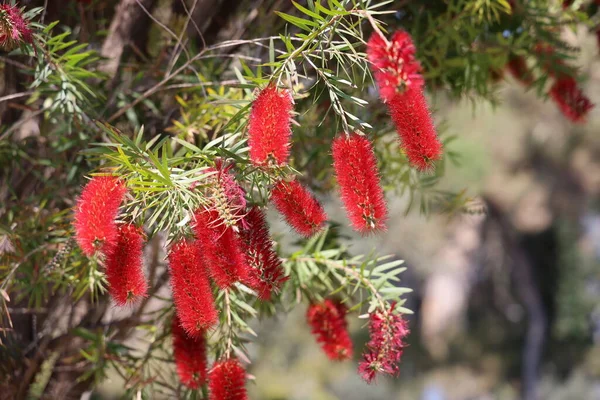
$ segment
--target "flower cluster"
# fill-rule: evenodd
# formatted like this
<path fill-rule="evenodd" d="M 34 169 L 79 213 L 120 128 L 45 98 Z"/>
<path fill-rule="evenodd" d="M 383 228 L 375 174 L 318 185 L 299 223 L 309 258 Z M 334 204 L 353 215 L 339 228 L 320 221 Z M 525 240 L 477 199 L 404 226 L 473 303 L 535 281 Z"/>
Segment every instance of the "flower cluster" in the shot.
<path fill-rule="evenodd" d="M 309 237 L 320 231 L 327 218 L 323 207 L 309 191 L 308 189 L 295 180 L 290 181 L 280 180 L 274 186 L 271 193 L 271 200 L 277 209 L 284 217 L 287 222 L 300 234 Z"/>
<path fill-rule="evenodd" d="M 259 298 L 263 300 L 269 300 L 273 292 L 278 292 L 281 286 L 287 279 L 280 259 L 273 247 L 264 213 L 257 207 L 252 207 L 244 219 L 246 227 L 241 232 L 243 251 L 246 257 L 246 261 L 250 268 L 247 279 L 248 285 L 257 291 Z"/>
<path fill-rule="evenodd" d="M 401 144 L 411 164 L 421 170 L 427 170 L 442 156 L 442 146 L 437 137 L 436 131 L 423 92 L 423 79 L 420 73 L 421 67 L 415 57 L 415 47 L 409 34 L 404 31 L 399 31 L 394 34 L 390 43 L 378 32 L 374 33 L 367 44 L 367 54 L 374 70 L 375 77 L 379 87 L 380 98 L 388 105 L 391 116 L 401 140 Z"/>
<path fill-rule="evenodd" d="M 24 18 L 20 9 L 15 6 L 8 4 L 0 4 L 0 48 L 9 51 L 17 47 L 23 43 L 32 43 L 33 39 L 33 34 L 29 27 L 28 23 Z"/>
<path fill-rule="evenodd" d="M 242 219 L 246 206 L 245 192 L 236 181 L 232 173 L 230 172 L 234 165 L 223 166 L 220 158 L 216 163 L 216 168 L 210 168 L 205 171 L 208 173 L 214 173 L 207 178 L 208 190 L 206 194 L 212 201 L 212 208 L 216 209 L 224 223 L 229 226 L 234 226 Z"/>
<path fill-rule="evenodd" d="M 574 122 L 583 122 L 587 115 L 594 105 L 578 86 L 577 83 L 573 77 L 563 77 L 556 79 L 550 90 L 549 94 L 558 106 L 562 113 L 569 119 Z"/>
<path fill-rule="evenodd" d="M 217 361 L 213 366 L 209 375 L 209 382 L 210 400 L 245 400 L 248 398 L 245 386 L 245 370 L 237 359 L 231 358 L 223 361 Z"/>
<path fill-rule="evenodd" d="M 121 306 L 132 303 L 146 296 L 148 285 L 143 270 L 143 256 L 144 234 L 142 229 L 131 224 L 123 224 L 118 226 L 118 235 L 116 244 L 107 250 L 105 263 L 106 269 L 106 276 L 109 287 L 109 292 L 116 303 Z"/>
<path fill-rule="evenodd" d="M 346 306 L 338 301 L 327 299 L 323 302 L 310 304 L 306 315 L 307 321 L 311 328 L 312 333 L 329 359 L 340 361 L 352 358 L 353 346 L 348 331 L 347 322 L 345 318 L 347 311 Z"/>
<path fill-rule="evenodd" d="M 337 180 L 340 187 L 341 197 L 353 227 L 359 232 L 364 233 L 385 229 L 385 221 L 387 217 L 387 209 L 383 192 L 380 182 L 377 166 L 377 161 L 370 142 L 366 137 L 354 133 L 347 136 L 342 135 L 335 138 L 332 145 L 333 163 Z"/>
<path fill-rule="evenodd" d="M 172 321 L 172 328 L 173 352 L 177 373 L 182 383 L 192 389 L 197 389 L 206 383 L 208 373 L 207 368 L 207 358 L 206 339 L 204 334 L 198 335 L 193 337 L 189 336 L 180 324 L 179 319 L 175 316 Z"/>
<path fill-rule="evenodd" d="M 522 56 L 512 56 L 507 64 L 507 68 L 514 78 L 519 81 L 523 84 L 527 86 L 531 85 L 533 82 L 533 77 L 527 65 L 525 58 Z"/>
<path fill-rule="evenodd" d="M 399 362 L 405 346 L 404 339 L 409 333 L 407 324 L 400 314 L 394 313 L 394 304 L 387 310 L 378 310 L 371 314 L 369 327 L 370 339 L 366 346 L 367 348 L 363 355 L 363 359 L 359 365 L 359 374 L 370 384 L 375 378 L 377 373 L 382 373 L 392 375 L 398 375 L 399 371 L 398 361 Z"/>
<path fill-rule="evenodd" d="M 218 315 L 215 307 L 210 284 L 198 242 L 183 239 L 172 246 L 168 256 L 173 296 L 177 314 L 181 325 L 190 336 L 201 337 L 205 330 L 216 324 Z"/>
<path fill-rule="evenodd" d="M 249 121 L 248 132 L 249 136 L 250 158 L 253 164 L 257 166 L 282 166 L 287 164 L 290 152 L 290 140 L 292 132 L 290 127 L 292 106 L 292 96 L 285 90 L 278 90 L 274 84 L 270 84 L 261 91 L 253 103 Z"/>
<path fill-rule="evenodd" d="M 116 242 L 118 237 L 117 227 L 115 220 L 121 203 L 127 191 L 124 182 L 115 176 L 94 176 L 84 188 L 75 208 L 74 219 L 74 225 L 76 232 L 76 240 L 85 254 L 91 256 L 97 251 L 113 246 Z"/>

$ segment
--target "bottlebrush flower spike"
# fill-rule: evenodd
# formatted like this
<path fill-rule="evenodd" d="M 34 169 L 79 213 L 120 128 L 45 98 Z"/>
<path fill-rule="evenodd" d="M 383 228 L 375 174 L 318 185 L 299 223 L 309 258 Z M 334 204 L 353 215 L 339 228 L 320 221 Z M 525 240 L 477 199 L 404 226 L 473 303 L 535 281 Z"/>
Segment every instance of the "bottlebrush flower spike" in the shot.
<path fill-rule="evenodd" d="M 136 301 L 146 296 L 148 286 L 143 269 L 143 246 L 145 238 L 142 229 L 131 224 L 123 224 L 118 227 L 118 237 L 115 245 L 108 248 L 105 261 L 106 269 L 106 276 L 109 287 L 108 290 L 111 296 L 117 305 L 122 306 Z"/>
<path fill-rule="evenodd" d="M 85 186 L 75 208 L 74 217 L 74 224 L 77 242 L 86 255 L 91 256 L 98 250 L 110 247 L 116 243 L 118 234 L 115 221 L 120 205 L 127 190 L 125 184 L 119 178 L 112 176 L 95 176 Z"/>
<path fill-rule="evenodd" d="M 558 78 L 550 89 L 550 95 L 557 104 L 562 113 L 569 119 L 574 122 L 584 122 L 587 115 L 594 105 L 578 86 L 574 78 L 570 77 Z"/>
<path fill-rule="evenodd" d="M 235 164 L 224 166 L 221 159 L 217 159 L 215 168 L 210 168 L 205 171 L 206 173 L 215 172 L 207 178 L 208 190 L 207 196 L 211 198 L 214 207 L 219 213 L 224 222 L 229 226 L 236 226 L 243 216 L 246 206 L 245 192 L 241 186 L 236 182 L 235 176 L 230 172 Z"/>
<path fill-rule="evenodd" d="M 224 361 L 219 361 L 214 364 L 209 375 L 209 382 L 210 400 L 248 400 L 245 384 L 245 376 L 246 374 L 244 369 L 237 359 L 228 359 Z"/>
<path fill-rule="evenodd" d="M 207 380 L 208 371 L 207 370 L 207 358 L 206 339 L 204 334 L 200 334 L 195 337 L 188 336 L 186 332 L 181 326 L 178 317 L 174 316 L 172 322 L 172 334 L 174 359 L 178 376 L 183 384 L 192 389 L 197 389 L 203 385 Z"/>
<path fill-rule="evenodd" d="M 405 152 L 411 164 L 421 170 L 427 170 L 431 168 L 433 162 L 441 157 L 442 153 L 442 145 L 437 136 L 435 128 L 428 107 L 427 102 L 421 89 L 417 87 L 410 87 L 403 93 L 397 93 L 389 103 L 389 108 L 391 116 L 401 140 L 401 145 Z"/>
<path fill-rule="evenodd" d="M 227 289 L 234 283 L 238 281 L 246 281 L 249 269 L 242 251 L 242 244 L 233 227 L 226 225 L 216 209 L 212 208 L 210 209 L 199 209 L 195 214 L 195 222 L 193 228 L 198 242 L 200 246 L 205 264 L 210 276 L 221 289 Z"/>
<path fill-rule="evenodd" d="M 350 359 L 353 353 L 353 345 L 348 332 L 347 322 L 345 318 L 347 311 L 347 307 L 339 302 L 326 299 L 323 303 L 311 304 L 308 309 L 306 314 L 308 323 L 311 327 L 312 334 L 313 334 L 329 359 L 340 361 Z"/>
<path fill-rule="evenodd" d="M 333 164 L 337 180 L 340 187 L 341 197 L 350 220 L 355 230 L 362 233 L 372 232 L 378 230 L 385 230 L 385 221 L 387 217 L 387 209 L 383 191 L 380 184 L 376 158 L 370 142 L 366 137 L 354 133 L 349 136 L 343 134 L 334 139 L 332 144 Z"/>
<path fill-rule="evenodd" d="M 281 180 L 275 184 L 271 193 L 271 200 L 277 209 L 284 217 L 288 224 L 292 226 L 297 232 L 307 237 L 314 235 L 321 229 L 327 218 L 324 210 L 322 206 L 310 192 L 296 180 L 288 181 Z"/>
<path fill-rule="evenodd" d="M 280 166 L 286 165 L 288 161 L 290 150 L 291 129 L 290 127 L 292 106 L 292 98 L 287 90 L 278 90 L 274 84 L 270 84 L 261 91 L 252 106 L 248 127 L 250 154 L 250 159 L 255 166 L 269 166 L 273 165 Z"/>
<path fill-rule="evenodd" d="M 424 82 L 420 73 L 421 69 L 420 63 L 416 60 L 415 55 L 416 50 L 411 37 L 407 32 L 400 30 L 393 34 L 389 42 L 378 32 L 373 33 L 367 44 L 367 53 L 368 59 L 372 64 L 375 79 L 378 84 L 380 96 L 385 103 L 391 101 L 395 94 L 404 92 L 408 87 L 422 87 Z"/>
<path fill-rule="evenodd" d="M 32 43 L 33 39 L 33 35 L 29 27 L 28 23 L 23 17 L 21 10 L 15 6 L 7 4 L 0 4 L 0 47 L 5 50 L 9 51 L 17 47 L 24 42 Z"/>
<path fill-rule="evenodd" d="M 263 300 L 270 300 L 272 292 L 277 292 L 283 283 L 288 279 L 285 275 L 281 260 L 273 248 L 273 244 L 269 232 L 264 213 L 257 207 L 253 207 L 245 217 L 246 226 L 241 235 L 243 246 L 243 252 L 246 256 L 246 261 L 250 268 L 247 280 L 248 285 L 257 291 L 259 298 Z"/>
<path fill-rule="evenodd" d="M 209 280 L 198 243 L 182 239 L 174 244 L 171 248 L 168 257 L 173 297 L 178 318 L 182 327 L 190 336 L 201 337 L 205 330 L 216 324 L 218 315 L 215 305 Z"/>
<path fill-rule="evenodd" d="M 507 65 L 508 70 L 513 76 L 516 79 L 522 83 L 527 86 L 532 85 L 533 79 L 531 72 L 527 66 L 525 58 L 522 56 L 513 56 L 509 61 Z"/>
<path fill-rule="evenodd" d="M 403 341 L 409 332 L 406 322 L 400 314 L 393 313 L 395 305 L 394 303 L 389 310 L 379 310 L 371 314 L 369 327 L 370 339 L 366 346 L 367 348 L 363 355 L 363 359 L 359 365 L 359 373 L 367 383 L 371 383 L 375 378 L 377 373 L 382 373 L 397 376 L 399 372 L 398 362 L 399 362 L 405 346 Z"/>

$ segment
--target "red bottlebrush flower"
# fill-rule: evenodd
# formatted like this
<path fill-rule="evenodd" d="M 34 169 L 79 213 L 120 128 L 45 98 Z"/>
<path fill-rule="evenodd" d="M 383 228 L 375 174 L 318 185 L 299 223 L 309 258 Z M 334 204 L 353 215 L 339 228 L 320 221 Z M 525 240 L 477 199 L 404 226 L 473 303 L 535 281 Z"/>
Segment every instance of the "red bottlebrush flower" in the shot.
<path fill-rule="evenodd" d="M 207 380 L 207 358 L 206 339 L 204 333 L 194 337 L 190 337 L 182 327 L 178 318 L 174 316 L 172 322 L 172 334 L 174 359 L 178 376 L 183 384 L 192 389 L 196 389 L 202 386 Z"/>
<path fill-rule="evenodd" d="M 566 9 L 572 5 L 573 4 L 573 0 L 563 0 L 562 4 L 562 8 L 565 9 Z"/>
<path fill-rule="evenodd" d="M 219 361 L 214 364 L 209 375 L 209 382 L 210 400 L 247 400 L 248 398 L 245 386 L 245 376 L 246 374 L 244 369 L 237 359 L 228 359 L 224 361 Z"/>
<path fill-rule="evenodd" d="M 349 136 L 341 135 L 332 142 L 333 164 L 341 193 L 341 197 L 352 225 L 359 232 L 364 233 L 385 229 L 385 221 L 387 217 L 387 210 L 384 195 L 380 182 L 375 155 L 370 142 L 366 137 L 354 133 Z"/>
<path fill-rule="evenodd" d="M 224 167 L 219 159 L 217 160 L 216 169 L 210 168 L 204 172 L 217 172 L 213 175 L 210 175 L 207 180 L 208 185 L 208 191 L 207 195 L 211 198 L 214 207 L 218 212 L 224 223 L 229 226 L 235 226 L 243 218 L 243 214 L 246 206 L 245 192 L 236 181 L 234 175 L 229 171 L 233 168 L 233 164 Z"/>
<path fill-rule="evenodd" d="M 263 300 L 269 300 L 273 291 L 278 291 L 287 278 L 280 259 L 273 247 L 264 213 L 257 207 L 253 207 L 247 214 L 245 218 L 246 226 L 241 235 L 243 246 L 243 252 L 246 256 L 247 263 L 250 267 L 247 282 L 248 285 L 257 291 L 259 298 Z"/>
<path fill-rule="evenodd" d="M 382 373 L 397 376 L 399 372 L 398 362 L 399 362 L 405 346 L 403 341 L 409 332 L 406 321 L 398 314 L 393 314 L 394 306 L 393 304 L 390 309 L 386 311 L 377 311 L 371 314 L 369 327 L 370 339 L 366 346 L 367 348 L 363 356 L 363 360 L 359 365 L 359 373 L 366 382 L 371 383 L 375 378 L 377 373 Z"/>
<path fill-rule="evenodd" d="M 118 235 L 115 220 L 122 200 L 127 190 L 125 184 L 119 178 L 112 176 L 95 176 L 85 186 L 75 208 L 74 217 L 74 224 L 77 242 L 86 255 L 92 255 L 97 251 L 113 245 L 117 240 Z"/>
<path fill-rule="evenodd" d="M 194 229 L 196 237 L 202 251 L 202 255 L 210 276 L 221 289 L 227 289 L 234 283 L 238 281 L 246 281 L 249 269 L 242 251 L 242 245 L 240 239 L 232 227 L 226 225 L 216 209 L 200 209 L 195 214 L 195 220 Z"/>
<path fill-rule="evenodd" d="M 329 359 L 339 361 L 351 359 L 353 351 L 353 345 L 348 332 L 347 322 L 345 318 L 347 311 L 346 306 L 338 302 L 327 299 L 322 303 L 310 305 L 307 311 L 307 321 L 311 328 L 312 333 L 320 344 L 323 350 Z"/>
<path fill-rule="evenodd" d="M 557 104 L 562 113 L 569 119 L 574 122 L 584 122 L 587 115 L 594 105 L 578 86 L 574 78 L 570 77 L 557 79 L 550 89 L 550 95 Z"/>
<path fill-rule="evenodd" d="M 274 204 L 279 212 L 283 215 L 286 221 L 299 233 L 307 237 L 311 236 L 318 232 L 322 227 L 327 218 L 324 210 L 322 206 L 310 192 L 296 180 L 288 182 L 281 180 L 273 187 L 271 194 L 271 200 Z"/>
<path fill-rule="evenodd" d="M 388 42 L 380 33 L 376 32 L 372 35 L 367 44 L 367 53 L 369 61 L 372 63 L 375 79 L 379 88 L 380 96 L 385 103 L 391 101 L 395 94 L 403 91 L 410 87 L 421 87 L 424 83 L 423 78 L 420 73 L 421 69 L 420 63 L 415 59 L 415 48 L 410 35 L 406 32 L 401 30 L 396 32 L 392 36 L 391 41 Z"/>
<path fill-rule="evenodd" d="M 218 316 L 215 306 L 209 279 L 207 275 L 198 243 L 186 240 L 180 240 L 172 246 L 168 256 L 174 302 L 181 325 L 190 336 L 198 337 L 202 336 L 205 330 L 216 324 Z"/>
<path fill-rule="evenodd" d="M 527 86 L 532 85 L 533 79 L 531 72 L 527 66 L 525 58 L 522 56 L 513 56 L 509 61 L 507 65 L 508 70 L 513 76 L 516 79 L 522 83 Z"/>
<path fill-rule="evenodd" d="M 293 108 L 291 95 L 285 90 L 279 90 L 273 83 L 262 90 L 254 102 L 251 110 L 248 129 L 250 153 L 250 158 L 253 164 L 257 166 L 286 165 L 290 151 L 291 127 L 290 129 L 291 113 Z"/>
<path fill-rule="evenodd" d="M 106 276 L 109 287 L 109 292 L 115 303 L 121 306 L 135 301 L 146 296 L 148 285 L 143 270 L 143 253 L 144 235 L 142 229 L 131 224 L 123 224 L 118 227 L 118 237 L 115 245 L 108 248 L 106 256 Z"/>
<path fill-rule="evenodd" d="M 392 119 L 396 127 L 401 140 L 401 146 L 405 151 L 411 164 L 421 170 L 426 170 L 430 168 L 433 161 L 437 160 L 441 157 L 442 151 L 442 145 L 437 137 L 435 127 L 432 120 L 425 97 L 422 92 L 421 88 L 414 87 L 407 90 L 403 93 L 397 93 L 389 103 L 389 107 Z"/>
<path fill-rule="evenodd" d="M 7 4 L 0 4 L 0 47 L 6 50 L 11 50 L 17 47 L 24 42 L 32 43 L 33 39 L 32 31 L 29 29 L 28 22 L 23 17 L 21 10 L 15 6 Z"/>

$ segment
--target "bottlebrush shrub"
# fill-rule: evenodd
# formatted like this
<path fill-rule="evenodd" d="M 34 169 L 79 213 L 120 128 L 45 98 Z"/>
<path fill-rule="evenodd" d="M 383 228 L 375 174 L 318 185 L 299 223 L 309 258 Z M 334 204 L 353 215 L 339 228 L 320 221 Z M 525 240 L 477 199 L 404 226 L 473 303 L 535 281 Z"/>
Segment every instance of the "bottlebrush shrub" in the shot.
<path fill-rule="evenodd" d="M 399 31 L 394 34 L 390 43 L 378 32 L 374 33 L 367 44 L 367 53 L 372 66 L 382 99 L 388 106 L 391 116 L 401 140 L 401 146 L 405 151 L 411 164 L 421 170 L 427 170 L 432 167 L 432 163 L 440 158 L 442 153 L 442 146 L 437 137 L 436 131 L 428 109 L 427 103 L 422 91 L 423 79 L 420 73 L 421 67 L 415 56 L 415 47 L 409 34 L 403 31 Z"/>
<path fill-rule="evenodd" d="M 574 122 L 579 123 L 584 122 L 588 113 L 594 106 L 589 99 L 578 86 L 574 78 L 570 77 L 563 77 L 557 79 L 552 86 L 550 90 L 550 95 L 561 111 L 567 118 Z"/>
<path fill-rule="evenodd" d="M 245 254 L 247 263 L 250 268 L 247 279 L 248 285 L 257 291 L 259 298 L 263 300 L 270 300 L 272 293 L 280 290 L 281 286 L 287 279 L 281 260 L 273 248 L 273 243 L 270 236 L 267 223 L 263 212 L 255 205 L 247 214 L 244 219 L 246 227 L 242 230 L 241 235 L 243 246 L 243 253 Z"/>
<path fill-rule="evenodd" d="M 0 4 L 0 48 L 9 51 L 24 43 L 33 43 L 33 34 L 29 27 L 28 21 L 25 20 L 20 9 L 15 6 L 8 4 Z"/>
<path fill-rule="evenodd" d="M 250 115 L 248 129 L 250 152 L 250 158 L 253 164 L 259 166 L 275 165 L 280 166 L 287 164 L 290 151 L 290 139 L 292 133 L 290 127 L 292 106 L 292 98 L 287 90 L 279 90 L 274 84 L 270 84 L 260 92 L 253 104 Z"/>
<path fill-rule="evenodd" d="M 355 133 L 348 135 L 343 134 L 335 138 L 332 145 L 333 164 L 341 193 L 341 197 L 351 222 L 355 230 L 362 233 L 366 233 L 385 229 L 385 221 L 387 217 L 387 209 L 383 191 L 380 182 L 376 159 L 370 141 L 365 137 Z"/>
<path fill-rule="evenodd" d="M 75 208 L 74 221 L 77 242 L 86 255 L 93 255 L 96 251 L 114 246 L 118 237 L 117 227 L 115 221 L 119 208 L 127 190 L 123 181 L 114 176 L 94 176 L 84 188 Z"/>
<path fill-rule="evenodd" d="M 131 224 L 121 224 L 118 228 L 118 234 L 116 243 L 108 248 L 106 252 L 106 276 L 110 294 L 117 305 L 122 306 L 136 301 L 146 296 L 148 286 L 143 269 L 143 254 L 144 234 L 142 229 Z"/>
<path fill-rule="evenodd" d="M 279 180 L 274 186 L 271 193 L 271 200 L 279 212 L 292 227 L 300 234 L 309 237 L 321 230 L 327 218 L 324 210 L 322 206 L 310 192 L 295 179 L 291 181 Z"/>
<path fill-rule="evenodd" d="M 245 377 L 246 373 L 244 369 L 237 359 L 232 358 L 222 361 L 217 361 L 210 370 L 209 381 L 210 400 L 245 400 L 248 398 L 245 386 Z"/>
<path fill-rule="evenodd" d="M 219 212 L 213 208 L 201 208 L 195 214 L 194 231 L 196 235 L 197 242 L 200 247 L 203 259 L 210 276 L 221 289 L 227 289 L 236 282 L 247 279 L 249 268 L 242 250 L 242 244 L 240 239 L 233 227 L 228 226 L 220 216 Z"/>
<path fill-rule="evenodd" d="M 399 372 L 398 361 L 399 363 L 405 345 L 403 341 L 409 332 L 406 322 L 400 314 L 393 313 L 395 307 L 394 303 L 389 310 L 379 310 L 371 314 L 369 327 L 370 339 L 366 346 L 366 350 L 363 355 L 363 359 L 359 365 L 359 372 L 363 378 L 369 383 L 373 381 L 378 373 L 393 375 L 397 375 Z"/>
<path fill-rule="evenodd" d="M 168 258 L 171 278 L 171 284 L 177 315 L 181 325 L 190 336 L 201 337 L 207 329 L 216 324 L 218 315 L 214 302 L 208 275 L 198 242 L 182 239 L 171 246 Z"/>
<path fill-rule="evenodd" d="M 335 300 L 327 299 L 322 303 L 315 303 L 310 305 L 307 310 L 306 317 L 312 333 L 329 359 L 339 361 L 347 360 L 352 357 L 353 349 L 353 345 L 348 332 L 348 325 L 346 319 L 347 309 L 345 305 Z"/>
<path fill-rule="evenodd" d="M 205 333 L 193 336 L 188 336 L 187 332 L 181 327 L 179 319 L 174 315 L 172 322 L 172 328 L 173 354 L 177 372 L 179 378 L 183 384 L 192 389 L 197 389 L 204 385 L 207 380 L 207 347 Z"/>

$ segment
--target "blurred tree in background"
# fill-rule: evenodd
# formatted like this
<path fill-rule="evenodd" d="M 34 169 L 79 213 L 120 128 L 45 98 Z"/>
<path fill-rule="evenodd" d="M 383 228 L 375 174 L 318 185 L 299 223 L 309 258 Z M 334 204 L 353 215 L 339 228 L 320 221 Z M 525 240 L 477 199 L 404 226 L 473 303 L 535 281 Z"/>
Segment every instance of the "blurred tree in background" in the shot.
<path fill-rule="evenodd" d="M 517 0 L 310 0 L 306 1 L 256 0 L 27 0 L 0 5 L 0 280 L 0 398 L 79 398 L 83 396 L 141 398 L 245 398 L 244 381 L 252 399 L 389 398 L 599 398 L 599 241 L 600 141 L 591 133 L 597 120 L 591 99 L 599 98 L 597 64 L 600 17 L 597 1 Z M 400 379 L 367 386 L 356 371 L 369 381 L 375 371 L 396 375 L 401 352 Z M 366 217 L 354 177 L 364 175 L 372 213 Z M 433 108 L 443 157 L 424 101 L 419 99 L 421 79 Z M 292 147 L 259 158 L 289 133 Z M 384 198 L 376 200 L 379 177 L 389 203 L 386 233 Z M 300 235 L 277 222 L 276 208 Z M 274 126 L 270 142 L 261 136 L 265 126 Z M 211 282 L 196 266 L 203 263 L 210 271 Z M 255 272 L 230 272 L 242 265 Z M 312 193 L 325 204 L 326 216 Z"/>

